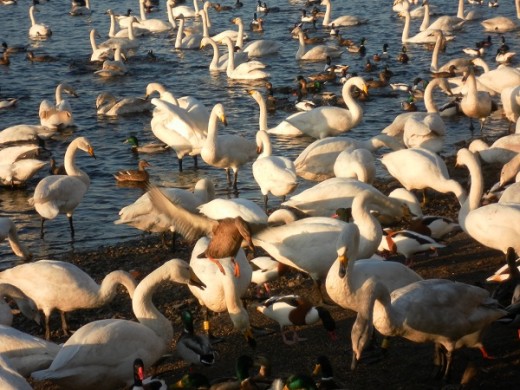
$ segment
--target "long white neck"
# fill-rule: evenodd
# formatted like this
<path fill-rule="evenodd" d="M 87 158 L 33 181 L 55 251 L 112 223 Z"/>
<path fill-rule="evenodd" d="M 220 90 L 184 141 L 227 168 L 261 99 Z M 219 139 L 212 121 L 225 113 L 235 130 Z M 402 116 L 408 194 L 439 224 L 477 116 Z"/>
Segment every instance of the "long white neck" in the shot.
<path fill-rule="evenodd" d="M 439 32 L 436 38 L 436 40 L 434 48 L 432 55 L 431 66 L 431 71 L 435 72 L 438 71 L 438 59 L 443 40 L 444 38 L 442 32 Z"/>
<path fill-rule="evenodd" d="M 64 158 L 64 164 L 65 170 L 69 176 L 74 176 L 78 178 L 88 187 L 90 183 L 90 180 L 88 174 L 80 169 L 75 162 L 75 157 L 78 150 L 78 144 L 75 140 L 70 143 L 66 151 Z"/>
<path fill-rule="evenodd" d="M 30 253 L 29 251 L 19 240 L 16 227 L 14 223 L 10 220 L 10 225 L 8 237 L 8 240 L 11 247 L 16 256 L 24 258 L 28 258 L 30 257 Z"/>
<path fill-rule="evenodd" d="M 205 1 L 203 7 L 203 8 L 199 13 L 202 18 L 202 15 L 205 14 L 206 18 L 206 24 L 208 28 L 211 28 L 212 26 L 211 21 L 209 17 L 209 9 L 211 5 L 212 4 L 208 1 Z"/>
<path fill-rule="evenodd" d="M 35 12 L 35 7 L 33 6 L 32 5 L 29 9 L 29 15 L 31 22 L 31 24 L 32 26 L 36 25 L 36 22 L 34 14 Z"/>
<path fill-rule="evenodd" d="M 354 77 L 347 80 L 342 89 L 342 96 L 347 107 L 351 114 L 352 122 L 352 127 L 357 126 L 361 121 L 363 116 L 363 112 L 362 108 L 358 103 L 352 96 L 351 91 L 352 87 L 357 83 L 360 78 L 358 77 Z"/>
<path fill-rule="evenodd" d="M 90 0 L 86 0 L 85 4 L 86 8 L 90 10 Z"/>
<path fill-rule="evenodd" d="M 464 19 L 464 0 L 459 0 L 458 5 L 457 17 L 461 19 Z"/>
<path fill-rule="evenodd" d="M 161 100 L 168 102 L 176 106 L 178 106 L 179 105 L 177 100 L 171 92 L 167 91 L 165 87 L 162 84 L 158 83 L 150 83 L 149 85 L 148 83 L 146 94 L 150 95 L 154 92 L 158 92 Z"/>
<path fill-rule="evenodd" d="M 272 155 L 272 146 L 270 140 L 269 135 L 266 131 L 262 130 L 259 130 L 256 135 L 256 140 L 257 148 L 258 148 L 262 151 L 260 155 L 259 153 L 258 159 L 265 157 L 268 157 Z"/>
<path fill-rule="evenodd" d="M 133 18 L 132 18 L 129 23 L 128 28 L 128 39 L 132 41 L 135 39 L 134 30 L 134 24 L 135 22 Z"/>
<path fill-rule="evenodd" d="M 517 18 L 520 19 L 520 0 L 515 0 L 515 6 L 516 10 Z"/>
<path fill-rule="evenodd" d="M 129 293 L 131 299 L 133 298 L 134 292 L 137 285 L 136 281 L 128 272 L 117 270 L 107 274 L 101 283 L 97 295 L 97 299 L 100 304 L 105 304 L 111 301 L 114 297 L 117 291 L 118 285 L 123 285 Z"/>
<path fill-rule="evenodd" d="M 228 56 L 227 73 L 228 77 L 233 72 L 235 68 L 234 55 L 234 49 L 232 40 L 228 37 L 225 37 L 224 40 L 227 46 L 228 50 Z"/>
<path fill-rule="evenodd" d="M 108 34 L 110 38 L 112 38 L 116 36 L 117 30 L 116 25 L 115 16 L 111 11 L 109 15 L 110 19 L 110 27 L 109 32 Z"/>
<path fill-rule="evenodd" d="M 428 28 L 430 24 L 429 5 L 428 3 L 423 4 L 424 12 L 423 20 L 420 27 L 420 31 L 424 31 Z"/>
<path fill-rule="evenodd" d="M 267 130 L 267 109 L 265 100 L 261 94 L 259 93 L 255 93 L 254 92 L 253 97 L 257 103 L 258 103 L 260 112 L 259 115 L 259 130 Z"/>
<path fill-rule="evenodd" d="M 144 1 L 143 0 L 139 0 L 140 14 L 141 20 L 146 20 L 146 14 L 144 5 Z"/>
<path fill-rule="evenodd" d="M 63 91 L 65 87 L 64 84 L 59 84 L 56 89 L 55 93 L 56 105 L 57 106 L 62 103 L 63 99 Z"/>
<path fill-rule="evenodd" d="M 170 24 L 171 24 L 173 29 L 176 29 L 177 27 L 173 14 L 172 7 L 173 9 L 173 4 L 168 1 L 166 1 L 167 13 L 168 20 Z"/>
<path fill-rule="evenodd" d="M 238 26 L 238 34 L 237 39 L 235 44 L 240 48 L 243 48 L 243 30 L 244 28 L 242 20 L 240 17 L 236 17 L 238 18 L 235 18 L 235 24 L 239 25 Z"/>
<path fill-rule="evenodd" d="M 193 4 L 196 16 L 197 15 L 199 15 L 199 11 L 200 11 L 198 3 L 198 0 L 193 0 Z"/>
<path fill-rule="evenodd" d="M 484 182 L 481 167 L 478 158 L 473 153 L 466 149 L 460 149 L 457 155 L 457 163 L 466 166 L 469 170 L 471 181 L 469 194 L 464 202 L 461 206 L 458 217 L 459 224 L 465 232 L 466 230 L 465 221 L 468 214 L 473 210 L 479 207 L 484 188 Z"/>
<path fill-rule="evenodd" d="M 201 204 L 206 203 L 214 199 L 215 195 L 214 187 L 212 181 L 208 179 L 202 179 L 197 182 L 194 191 L 194 195 Z"/>
<path fill-rule="evenodd" d="M 405 147 L 395 138 L 386 134 L 381 133 L 365 141 L 362 141 L 365 148 L 373 152 L 383 147 L 387 147 L 393 150 L 399 150 Z"/>
<path fill-rule="evenodd" d="M 118 61 L 121 62 L 122 60 L 121 48 L 119 47 L 120 46 L 116 47 L 114 54 L 114 61 Z"/>
<path fill-rule="evenodd" d="M 304 33 L 301 31 L 299 31 L 298 34 L 299 43 L 299 47 L 296 53 L 296 59 L 298 60 L 302 58 L 305 53 L 305 51 L 306 45 L 305 47 Z"/>
<path fill-rule="evenodd" d="M 407 8 L 404 11 L 405 21 L 402 34 L 402 43 L 406 43 L 408 41 L 409 37 L 409 32 L 410 28 L 411 20 L 410 14 Z"/>
<path fill-rule="evenodd" d="M 208 37 L 207 36 L 206 40 L 211 46 L 213 49 L 213 55 L 212 60 L 209 66 L 210 70 L 219 68 L 218 67 L 218 62 L 220 58 L 220 54 L 219 49 L 217 45 L 214 40 Z"/>
<path fill-rule="evenodd" d="M 210 37 L 209 30 L 210 26 L 211 27 L 207 10 L 205 9 L 203 9 L 200 13 L 200 14 L 202 21 L 203 33 L 203 37 Z"/>
<path fill-rule="evenodd" d="M 439 78 L 435 78 L 429 83 L 427 85 L 424 92 L 424 101 L 425 107 L 428 113 L 431 113 L 438 112 L 438 109 L 433 98 L 433 91 L 435 87 L 439 86 L 442 81 L 443 80 Z"/>
<path fill-rule="evenodd" d="M 182 45 L 183 32 L 184 26 L 184 20 L 185 19 L 181 18 L 179 24 L 176 38 L 174 47 L 176 48 L 174 49 L 181 49 Z"/>
<path fill-rule="evenodd" d="M 482 59 L 482 58 L 478 57 L 474 59 L 473 60 L 473 64 L 476 66 L 480 66 L 483 70 L 484 73 L 486 73 L 490 71 L 489 65 Z"/>
<path fill-rule="evenodd" d="M 371 257 L 377 249 L 382 237 L 382 229 L 379 222 L 370 212 L 370 206 L 375 204 L 392 209 L 395 207 L 393 203 L 386 199 L 381 198 L 384 196 L 376 196 L 370 192 L 366 191 L 356 196 L 352 204 L 352 215 L 354 222 L 358 227 L 360 232 L 359 249 L 358 258 L 362 259 Z"/>
<path fill-rule="evenodd" d="M 96 31 L 95 29 L 92 29 L 90 33 L 90 41 L 91 47 L 93 52 L 97 50 L 98 50 L 98 48 L 95 37 Z"/>
<path fill-rule="evenodd" d="M 210 116 L 208 124 L 208 131 L 205 143 L 204 144 L 204 148 L 210 150 L 214 150 L 216 146 L 216 139 L 218 135 L 218 117 L 216 113 L 216 105 L 212 110 Z"/>
<path fill-rule="evenodd" d="M 330 25 L 331 13 L 331 5 L 330 1 L 326 1 L 328 2 L 325 2 L 326 8 L 322 24 L 325 26 L 329 26 Z"/>

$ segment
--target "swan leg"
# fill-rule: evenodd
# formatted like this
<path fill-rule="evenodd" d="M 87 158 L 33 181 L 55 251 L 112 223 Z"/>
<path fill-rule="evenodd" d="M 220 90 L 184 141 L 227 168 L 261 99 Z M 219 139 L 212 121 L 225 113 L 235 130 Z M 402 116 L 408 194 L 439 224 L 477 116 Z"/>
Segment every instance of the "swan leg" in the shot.
<path fill-rule="evenodd" d="M 178 158 L 179 173 L 180 172 L 184 171 L 183 170 L 182 163 L 182 158 Z"/>
<path fill-rule="evenodd" d="M 46 340 L 50 340 L 50 334 L 49 317 L 51 316 L 44 314 L 45 318 L 45 338 Z"/>
<path fill-rule="evenodd" d="M 238 169 L 236 170 L 234 170 L 234 174 L 233 187 L 235 189 L 237 189 L 238 173 Z"/>
<path fill-rule="evenodd" d="M 439 379 L 442 373 L 443 373 L 443 369 L 445 365 L 445 359 L 444 353 L 442 349 L 442 345 L 438 343 L 435 343 L 434 356 L 434 363 L 433 378 L 438 379 Z"/>
<path fill-rule="evenodd" d="M 264 204 L 264 208 L 267 212 L 268 195 L 263 195 Z"/>
<path fill-rule="evenodd" d="M 443 379 L 447 382 L 450 376 L 452 363 L 452 351 L 447 350 L 445 351 L 446 361 L 446 366 Z"/>
<path fill-rule="evenodd" d="M 198 169 L 198 159 L 196 154 L 194 157 L 193 155 L 194 164 L 194 168 L 197 169 Z"/>
<path fill-rule="evenodd" d="M 60 311 L 62 327 L 63 332 L 65 336 L 69 336 L 70 334 L 70 333 L 66 319 L 66 314 L 64 311 Z"/>
<path fill-rule="evenodd" d="M 71 238 L 74 239 L 74 235 L 75 235 L 73 224 L 72 215 L 69 215 L 68 217 L 70 229 L 71 231 Z"/>
<path fill-rule="evenodd" d="M 486 121 L 486 118 L 482 118 L 484 119 L 480 119 L 480 133 L 482 134 L 483 129 Z"/>
<path fill-rule="evenodd" d="M 230 175 L 229 168 L 225 168 L 226 173 L 227 183 L 229 185 L 231 184 L 231 180 Z"/>
<path fill-rule="evenodd" d="M 42 217 L 41 220 L 41 227 L 40 238 L 43 239 L 44 237 L 44 226 L 45 218 Z"/>

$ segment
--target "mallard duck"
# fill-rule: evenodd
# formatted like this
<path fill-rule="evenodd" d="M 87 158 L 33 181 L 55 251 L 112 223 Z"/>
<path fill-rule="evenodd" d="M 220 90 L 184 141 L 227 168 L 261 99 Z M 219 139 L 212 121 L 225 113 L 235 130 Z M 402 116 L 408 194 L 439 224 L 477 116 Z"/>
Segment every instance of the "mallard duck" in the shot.
<path fill-rule="evenodd" d="M 144 361 L 140 358 L 134 359 L 133 367 L 133 371 L 134 381 L 133 385 L 128 390 L 140 390 L 144 389 L 149 390 L 164 390 L 168 388 L 164 380 L 156 379 L 151 377 L 145 378 L 144 375 Z"/>
<path fill-rule="evenodd" d="M 140 146 L 137 137 L 133 136 L 130 136 L 123 142 L 131 145 L 131 151 L 135 153 L 148 153 L 146 154 L 160 153 L 165 151 L 169 148 L 166 144 L 160 143 L 150 143 Z"/>
<path fill-rule="evenodd" d="M 350 39 L 344 38 L 339 34 L 336 35 L 337 43 L 340 46 L 348 46 L 346 47 L 352 46 L 354 45 L 354 41 Z"/>
<path fill-rule="evenodd" d="M 263 286 L 264 289 L 269 297 L 271 293 L 270 287 L 268 283 L 278 278 L 290 268 L 285 264 L 281 263 L 273 259 L 269 256 L 262 256 L 254 258 L 250 262 L 253 268 L 252 281 L 257 287 L 257 292 Z"/>
<path fill-rule="evenodd" d="M 118 182 L 147 182 L 149 178 L 149 174 L 144 168 L 152 166 L 145 160 L 139 160 L 138 165 L 138 170 L 126 170 L 118 171 L 114 176 Z"/>
<path fill-rule="evenodd" d="M 410 95 L 408 99 L 408 100 L 401 102 L 401 106 L 403 110 L 409 112 L 413 112 L 417 111 L 417 107 L 415 103 L 415 99 L 414 99 L 413 95 Z"/>
<path fill-rule="evenodd" d="M 382 88 L 389 85 L 389 78 L 387 77 L 385 72 L 380 72 L 377 80 L 366 80 L 366 82 L 368 89 L 381 88 Z"/>
<path fill-rule="evenodd" d="M 57 61 L 57 58 L 49 55 L 44 54 L 42 55 L 35 55 L 31 50 L 27 51 L 27 59 L 32 62 L 50 62 Z"/>
<path fill-rule="evenodd" d="M 309 37 L 309 36 L 306 31 L 305 33 L 304 31 L 303 36 L 305 44 L 317 44 L 322 43 L 326 40 L 322 37 Z"/>
<path fill-rule="evenodd" d="M 476 47 L 481 48 L 479 47 L 487 48 L 491 46 L 492 46 L 492 40 L 490 35 L 488 35 L 486 39 L 482 41 L 480 41 L 476 43 Z"/>
<path fill-rule="evenodd" d="M 452 64 L 451 66 L 450 64 L 448 71 L 431 72 L 433 73 L 431 74 L 433 78 L 447 78 L 454 77 L 456 76 L 456 72 L 455 72 L 457 69 L 456 65 Z"/>
<path fill-rule="evenodd" d="M 211 385 L 209 380 L 204 374 L 193 372 L 191 372 L 184 375 L 178 380 L 174 383 L 170 384 L 170 388 L 198 389 L 209 389 Z"/>
<path fill-rule="evenodd" d="M 317 358 L 313 372 L 313 377 L 321 374 L 321 378 L 316 382 L 318 389 L 330 390 L 343 388 L 344 386 L 338 384 L 334 379 L 334 375 L 332 365 L 328 357 L 324 355 L 321 355 Z"/>
<path fill-rule="evenodd" d="M 193 323 L 193 314 L 188 310 L 182 310 L 181 317 L 184 328 L 176 343 L 176 351 L 180 358 L 191 365 L 198 365 L 209 366 L 215 363 L 216 354 L 207 335 L 195 333 Z"/>
<path fill-rule="evenodd" d="M 6 66 L 10 65 L 9 53 L 4 51 L 2 55 L 2 57 L 0 57 L 0 65 L 2 65 Z"/>
<path fill-rule="evenodd" d="M 18 53 L 27 51 L 27 46 L 23 45 L 14 46 L 10 46 L 4 41 L 3 43 L 2 41 L 3 52 L 7 52 L 10 54 Z"/>
<path fill-rule="evenodd" d="M 407 50 L 406 46 L 402 46 L 401 53 L 399 53 L 396 59 L 400 62 L 405 64 L 409 62 L 409 57 L 407 54 Z"/>
<path fill-rule="evenodd" d="M 53 175 L 67 175 L 64 165 L 57 165 L 55 160 L 54 157 L 51 157 L 50 159 L 50 163 L 49 172 Z"/>
<path fill-rule="evenodd" d="M 310 325 L 315 323 L 319 320 L 321 320 L 325 329 L 329 332 L 330 337 L 334 340 L 336 337 L 335 333 L 336 325 L 334 320 L 328 311 L 323 307 L 319 306 L 315 307 L 304 297 L 297 295 L 287 295 L 283 296 L 275 296 L 268 299 L 257 307 L 257 311 L 274 320 L 279 324 L 283 340 L 285 344 L 290 345 L 306 340 L 305 338 L 300 338 L 293 328 L 293 335 L 292 339 L 288 339 L 286 334 L 287 332 L 284 328 L 287 326 L 293 326 Z"/>
<path fill-rule="evenodd" d="M 300 374 L 296 374 L 294 375 L 290 375 L 286 380 L 283 388 L 290 390 L 314 390 L 318 389 L 316 382 L 308 375 Z"/>
<path fill-rule="evenodd" d="M 224 6 L 219 3 L 211 3 L 211 5 L 217 12 L 230 11 L 234 8 L 230 6 Z"/>
<path fill-rule="evenodd" d="M 321 83 L 330 81 L 334 81 L 336 78 L 336 66 L 334 65 L 330 65 L 327 69 L 327 71 L 316 74 L 314 74 L 307 76 L 308 79 L 312 81 L 317 82 L 316 81 Z"/>
<path fill-rule="evenodd" d="M 240 355 L 235 364 L 235 377 L 226 377 L 218 378 L 212 381 L 211 390 L 255 390 L 259 389 L 255 382 L 251 371 L 255 364 L 255 360 L 251 356 L 245 355 Z"/>
<path fill-rule="evenodd" d="M 357 53 L 361 55 L 362 56 L 366 54 L 366 49 L 365 45 L 366 41 L 366 38 L 363 37 L 360 42 L 360 45 L 358 46 L 354 45 L 356 44 L 347 46 L 347 50 L 352 53 Z"/>
<path fill-rule="evenodd" d="M 264 31 L 263 24 L 263 19 L 261 18 L 256 18 L 256 14 L 255 13 L 255 17 L 252 22 L 251 22 L 249 27 L 251 31 L 259 32 L 263 32 Z"/>
<path fill-rule="evenodd" d="M 387 59 L 388 57 L 388 46 L 390 46 L 386 43 L 384 43 L 382 51 L 382 53 L 377 53 L 373 55 L 373 61 L 378 62 L 384 59 Z"/>

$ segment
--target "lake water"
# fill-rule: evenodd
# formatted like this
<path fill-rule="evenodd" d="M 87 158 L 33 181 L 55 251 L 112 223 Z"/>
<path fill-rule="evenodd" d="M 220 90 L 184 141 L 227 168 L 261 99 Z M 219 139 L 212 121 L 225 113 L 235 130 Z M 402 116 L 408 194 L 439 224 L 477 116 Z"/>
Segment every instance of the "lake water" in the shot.
<path fill-rule="evenodd" d="M 11 45 L 28 45 L 37 54 L 45 53 L 59 58 L 56 62 L 31 64 L 23 53 L 12 55 L 10 66 L 0 66 L 0 93 L 2 97 L 16 97 L 20 99 L 16 108 L 0 111 L 0 129 L 17 124 L 39 124 L 38 110 L 42 99 L 54 100 L 55 87 L 63 81 L 77 89 L 79 97 L 70 99 L 76 127 L 58 135 L 45 145 L 60 162 L 70 141 L 77 136 L 87 136 L 94 146 L 97 159 L 93 159 L 80 152 L 77 158 L 77 164 L 91 176 L 90 189 L 74 214 L 76 238 L 71 242 L 67 218 L 62 216 L 47 222 L 45 240 L 39 240 L 40 218 L 27 202 L 39 180 L 47 174 L 46 167 L 22 189 L 0 188 L 0 215 L 12 217 L 20 230 L 20 237 L 29 247 L 36 259 L 49 258 L 75 250 L 91 249 L 126 241 L 139 236 L 143 233 L 131 227 L 113 224 L 121 208 L 133 202 L 143 193 L 142 189 L 117 186 L 113 174 L 118 170 L 136 168 L 137 159 L 123 142 L 129 135 L 136 134 L 142 143 L 155 140 L 150 128 L 150 116 L 113 119 L 101 119 L 96 115 L 95 100 L 99 92 L 108 91 L 117 96 L 143 96 L 148 82 L 161 82 L 176 96 L 193 95 L 210 108 L 219 101 L 225 106 L 229 125 L 218 131 L 241 134 L 253 140 L 258 126 L 258 106 L 247 93 L 248 85 L 227 79 L 225 74 L 211 75 L 207 67 L 211 58 L 211 51 L 174 51 L 175 32 L 141 38 L 140 50 L 128 61 L 129 75 L 108 81 L 94 75 L 93 71 L 80 66 L 87 64 L 91 54 L 89 31 L 95 27 L 102 37 L 97 43 L 107 39 L 110 18 L 104 12 L 110 8 L 119 14 L 130 8 L 138 14 L 138 0 L 92 0 L 91 6 L 94 11 L 90 17 L 73 17 L 69 15 L 70 5 L 65 1 L 52 0 L 38 6 L 37 21 L 49 25 L 53 32 L 52 37 L 44 41 L 31 41 L 28 37 L 30 22 L 28 15 L 29 0 L 20 0 L 16 5 L 0 6 L 0 39 Z M 390 58 L 387 63 L 394 74 L 392 82 L 411 82 L 417 76 L 428 77 L 431 53 L 419 45 L 407 45 L 411 61 L 406 66 L 394 60 L 400 51 L 403 21 L 394 14 L 391 1 L 334 0 L 333 17 L 350 13 L 370 20 L 366 25 L 341 29 L 342 36 L 358 41 L 366 36 L 367 57 L 381 51 L 383 43 L 389 43 Z M 268 5 L 280 7 L 280 11 L 262 15 L 266 31 L 262 34 L 247 31 L 256 8 L 256 1 L 243 0 L 244 7 L 228 12 L 210 11 L 213 32 L 236 28 L 229 20 L 235 16 L 241 16 L 250 39 L 274 39 L 283 44 L 279 55 L 264 58 L 274 86 L 294 85 L 297 74 L 307 75 L 321 71 L 324 63 L 297 63 L 294 58 L 299 43 L 292 39 L 289 30 L 299 20 L 306 1 L 270 1 Z M 149 171 L 154 184 L 189 188 L 201 177 L 209 176 L 214 180 L 219 197 L 234 197 L 235 193 L 227 186 L 224 170 L 213 169 L 200 160 L 198 171 L 192 170 L 192 159 L 185 159 L 184 172 L 179 173 L 174 152 L 144 156 L 153 166 Z M 365 139 L 377 134 L 401 111 L 400 102 L 407 98 L 403 94 L 391 94 L 389 87 L 386 94 L 379 92 L 363 104 L 364 118 L 360 125 L 350 132 L 349 136 Z M 440 63 L 446 62 L 449 58 L 462 56 L 462 47 L 472 47 L 487 36 L 478 22 L 468 22 L 442 56 Z M 467 118 L 448 119 L 447 154 L 454 151 L 453 143 L 470 138 Z M 274 152 L 294 159 L 313 139 L 300 138 L 289 141 L 272 137 Z M 238 195 L 262 203 L 262 197 L 248 166 L 240 172 Z M 350 70 L 366 77 L 377 77 L 377 73 L 364 74 L 365 58 L 346 52 L 342 55 L 341 63 L 350 64 Z M 513 0 L 503 0 L 498 8 L 479 7 L 486 18 L 501 14 L 515 17 Z M 0 264 L 8 265 L 16 259 L 5 241 L 0 247 Z M 456 14 L 458 0 L 441 0 L 434 3 L 442 10 L 451 15 Z M 508 127 L 505 121 L 494 120 L 485 132 L 502 132 Z M 290 114 L 282 110 L 268 117 L 269 128 Z M 494 67 L 494 53 L 499 43 L 499 36 L 493 36 L 494 45 L 484 58 Z M 512 49 L 520 50 L 517 32 L 504 35 Z M 165 5 L 162 1 L 160 9 L 148 16 L 166 20 Z M 156 62 L 147 61 L 147 50 L 152 50 L 158 58 Z M 301 180 L 298 192 L 315 184 Z M 269 207 L 274 209 L 281 201 L 271 197 Z M 332 85 L 326 89 L 339 94 L 341 86 Z M 417 31 L 420 21 L 412 20 L 412 31 Z M 221 0 L 222 5 L 233 5 L 233 0 Z M 311 35 L 325 34 L 318 22 L 319 30 Z"/>

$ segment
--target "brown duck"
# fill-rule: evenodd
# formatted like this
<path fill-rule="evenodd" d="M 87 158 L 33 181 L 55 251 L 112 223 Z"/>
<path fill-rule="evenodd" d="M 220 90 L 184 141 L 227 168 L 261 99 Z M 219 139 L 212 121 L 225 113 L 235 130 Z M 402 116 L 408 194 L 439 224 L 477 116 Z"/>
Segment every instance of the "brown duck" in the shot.
<path fill-rule="evenodd" d="M 225 272 L 218 259 L 230 257 L 234 258 L 241 246 L 243 240 L 245 240 L 249 248 L 254 252 L 255 248 L 252 241 L 252 231 L 250 226 L 245 220 L 240 217 L 215 220 L 202 215 L 196 214 L 189 211 L 174 203 L 162 193 L 160 189 L 152 186 L 148 193 L 154 207 L 161 213 L 171 218 L 171 222 L 176 232 L 180 233 L 186 240 L 196 240 L 203 236 L 207 236 L 211 237 L 210 241 L 206 250 L 197 256 L 200 258 L 207 258 L 218 266 L 219 270 L 224 274 Z M 240 273 L 238 265 L 235 262 L 235 276 L 239 277 Z"/>
<path fill-rule="evenodd" d="M 149 178 L 149 174 L 144 168 L 152 166 L 145 160 L 140 160 L 138 164 L 138 170 L 124 170 L 117 172 L 114 176 L 118 182 L 147 182 Z"/>

